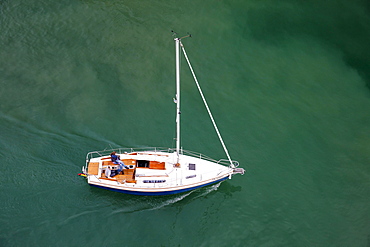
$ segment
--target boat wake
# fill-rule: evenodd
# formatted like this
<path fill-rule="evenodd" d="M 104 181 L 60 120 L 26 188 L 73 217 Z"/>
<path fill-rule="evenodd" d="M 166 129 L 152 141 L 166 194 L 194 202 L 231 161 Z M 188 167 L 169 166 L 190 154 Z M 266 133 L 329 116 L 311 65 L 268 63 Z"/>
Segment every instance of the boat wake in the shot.
<path fill-rule="evenodd" d="M 217 190 L 221 183 L 219 183 L 197 190 L 193 190 L 189 192 L 183 194 L 177 195 L 173 197 L 163 201 L 154 203 L 151 208 L 146 209 L 149 210 L 157 210 L 163 208 L 167 206 L 172 206 L 176 204 L 176 203 L 180 203 L 183 202 L 182 206 L 198 198 L 203 197 L 211 193 L 212 192 Z"/>
<path fill-rule="evenodd" d="M 207 196 L 209 194 L 218 189 L 221 183 L 218 183 L 213 185 L 198 189 L 199 190 L 194 190 L 184 193 L 170 196 L 156 197 L 137 197 L 130 199 L 125 198 L 125 205 L 127 206 L 122 208 L 122 206 L 118 209 L 111 212 L 111 215 L 123 213 L 130 213 L 144 211 L 148 211 L 159 210 L 166 207 L 170 206 L 181 206 L 185 205 L 198 198 Z M 142 199 L 145 198 L 145 200 Z"/>
<path fill-rule="evenodd" d="M 200 198 L 198 197 L 203 197 L 209 194 L 214 191 L 218 190 L 218 189 L 221 184 L 221 182 L 216 184 L 215 184 L 208 187 L 206 187 L 198 191 L 195 192 L 198 192 L 196 196 L 193 199 L 192 197 L 192 201 L 194 199 Z"/>
<path fill-rule="evenodd" d="M 195 191 L 191 191 L 186 193 L 178 195 L 177 195 L 172 198 L 170 198 L 166 200 L 156 203 L 155 203 L 152 205 L 153 207 L 146 209 L 150 211 L 153 210 L 157 210 L 176 203 L 183 200 L 184 199 L 194 192 Z"/>

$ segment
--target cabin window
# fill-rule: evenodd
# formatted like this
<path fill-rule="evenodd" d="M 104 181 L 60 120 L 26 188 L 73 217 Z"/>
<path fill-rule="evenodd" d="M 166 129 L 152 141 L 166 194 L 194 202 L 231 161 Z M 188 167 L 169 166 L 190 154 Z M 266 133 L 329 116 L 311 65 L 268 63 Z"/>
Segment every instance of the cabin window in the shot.
<path fill-rule="evenodd" d="M 189 164 L 189 170 L 196 170 L 196 166 L 195 168 L 196 164 Z"/>
<path fill-rule="evenodd" d="M 137 167 L 145 168 L 149 168 L 149 161 L 143 160 L 138 160 L 137 163 Z"/>

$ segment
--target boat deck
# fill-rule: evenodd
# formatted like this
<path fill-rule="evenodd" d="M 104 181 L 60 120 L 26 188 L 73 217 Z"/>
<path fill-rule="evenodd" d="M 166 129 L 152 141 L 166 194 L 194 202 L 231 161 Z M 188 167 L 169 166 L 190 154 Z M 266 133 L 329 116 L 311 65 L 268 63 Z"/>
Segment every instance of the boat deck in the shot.
<path fill-rule="evenodd" d="M 182 192 L 208 185 L 229 178 L 232 174 L 232 169 L 221 164 L 222 162 L 216 162 L 198 157 L 183 155 L 178 156 L 174 153 L 142 152 L 119 153 L 120 158 L 129 169 L 124 169 L 121 173 L 109 178 L 105 176 L 106 169 L 112 169 L 112 176 L 118 165 L 111 162 L 109 154 L 92 157 L 88 155 L 87 166 L 85 172 L 87 169 L 87 179 L 89 184 L 98 187 L 130 194 L 153 195 L 169 194 Z M 182 164 L 177 167 L 177 163 Z"/>
<path fill-rule="evenodd" d="M 125 174 L 119 174 L 114 176 L 110 178 L 105 177 L 105 176 L 104 172 L 101 177 L 101 179 L 105 180 L 116 181 L 122 184 L 123 183 L 136 183 L 136 181 L 134 177 L 134 169 L 126 169 L 125 172 Z"/>

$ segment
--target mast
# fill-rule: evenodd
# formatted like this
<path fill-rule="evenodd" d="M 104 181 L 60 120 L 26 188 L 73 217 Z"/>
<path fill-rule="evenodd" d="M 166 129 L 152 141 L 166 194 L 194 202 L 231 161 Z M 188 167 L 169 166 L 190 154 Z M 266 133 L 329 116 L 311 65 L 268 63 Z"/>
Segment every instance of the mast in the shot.
<path fill-rule="evenodd" d="M 176 122 L 177 126 L 176 131 L 177 135 L 176 136 L 176 146 L 177 160 L 177 164 L 179 160 L 180 148 L 180 113 L 181 115 L 180 108 L 180 40 L 179 38 L 175 38 L 176 59 L 176 99 L 175 101 L 177 106 L 176 107 Z"/>

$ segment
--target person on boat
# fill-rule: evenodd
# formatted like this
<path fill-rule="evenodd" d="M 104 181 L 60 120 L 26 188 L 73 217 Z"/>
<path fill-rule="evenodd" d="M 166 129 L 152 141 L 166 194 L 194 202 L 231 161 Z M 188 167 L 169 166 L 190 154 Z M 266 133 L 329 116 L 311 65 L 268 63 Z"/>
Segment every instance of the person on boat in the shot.
<path fill-rule="evenodd" d="M 119 166 L 118 170 L 117 171 L 118 173 L 122 171 L 123 169 L 124 168 L 129 169 L 129 167 L 125 165 L 123 161 L 121 161 L 119 156 L 115 154 L 117 153 L 116 152 L 112 152 L 111 155 L 111 160 L 114 164 L 118 164 Z"/>

